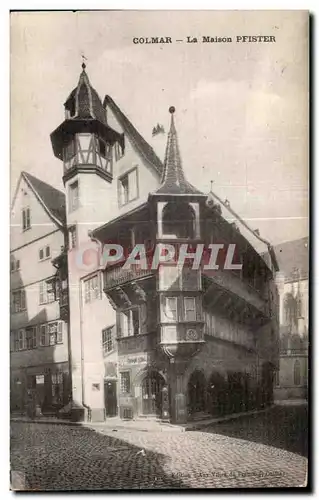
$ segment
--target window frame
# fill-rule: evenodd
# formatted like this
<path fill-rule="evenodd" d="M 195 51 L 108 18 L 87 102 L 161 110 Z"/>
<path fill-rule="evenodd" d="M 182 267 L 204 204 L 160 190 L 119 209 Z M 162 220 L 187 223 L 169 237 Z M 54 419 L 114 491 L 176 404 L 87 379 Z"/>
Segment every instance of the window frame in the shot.
<path fill-rule="evenodd" d="M 95 300 L 100 300 L 102 295 L 101 273 L 96 273 L 84 279 L 83 280 L 83 295 L 84 303 L 87 304 L 91 303 Z M 90 283 L 96 278 L 97 280 L 97 286 L 96 288 L 90 287 Z"/>
<path fill-rule="evenodd" d="M 134 166 L 134 167 L 124 173 L 120 176 L 118 178 L 118 204 L 120 208 L 127 205 L 132 202 L 138 199 L 139 197 L 139 185 L 138 166 Z M 136 194 L 134 197 L 130 198 L 130 186 L 129 177 L 134 171 L 136 175 Z M 127 193 L 127 200 L 123 201 L 122 190 L 123 184 L 123 180 L 124 180 L 127 179 L 127 186 L 128 184 Z"/>
<path fill-rule="evenodd" d="M 184 296 L 183 299 L 183 316 L 185 321 L 190 322 L 196 322 L 197 318 L 197 304 L 196 297 L 192 296 Z M 192 300 L 194 307 L 193 309 L 187 309 L 186 304 L 187 301 L 190 301 L 188 300 Z M 194 312 L 194 319 L 189 319 L 187 316 L 188 311 L 190 311 Z"/>
<path fill-rule="evenodd" d="M 51 277 L 46 279 L 39 282 L 39 305 L 49 304 L 54 302 L 57 300 L 56 293 L 56 279 L 55 277 Z M 49 291 L 49 284 L 52 287 Z M 51 294 L 50 298 L 49 300 L 49 294 Z"/>
<path fill-rule="evenodd" d="M 105 356 L 114 351 L 115 347 L 114 326 L 114 325 L 107 327 L 102 330 L 102 348 L 103 356 Z M 111 336 L 109 337 L 111 338 L 107 338 L 107 335 Z M 111 347 L 108 346 L 110 345 Z"/>
<path fill-rule="evenodd" d="M 124 370 L 120 372 L 120 394 L 122 395 L 126 395 L 131 394 L 131 371 L 129 370 Z M 128 378 L 128 380 L 126 380 L 126 384 L 128 385 L 127 390 L 123 390 L 123 385 L 125 384 L 122 384 L 123 380 L 123 375 L 126 375 Z"/>
<path fill-rule="evenodd" d="M 43 247 L 39 248 L 39 262 L 40 262 L 51 259 L 51 247 L 50 245 L 46 245 Z M 41 252 L 43 253 L 43 257 L 41 258 L 40 254 Z M 49 249 L 49 255 L 47 255 L 47 249 Z"/>
<path fill-rule="evenodd" d="M 24 232 L 30 229 L 31 229 L 31 211 L 29 206 L 22 208 L 22 231 Z"/>
<path fill-rule="evenodd" d="M 17 313 L 22 312 L 26 310 L 26 293 L 24 288 L 20 288 L 20 289 L 12 291 L 12 303 L 11 308 L 13 313 Z M 20 300 L 19 302 L 15 302 L 14 298 L 18 295 L 16 294 L 20 294 Z"/>
<path fill-rule="evenodd" d="M 164 313 L 165 317 L 168 321 L 166 322 L 170 322 L 174 323 L 178 322 L 179 315 L 178 314 L 178 297 L 176 296 L 165 296 L 164 299 Z M 172 317 L 168 315 L 169 303 L 169 301 L 174 301 L 175 303 L 175 308 L 173 311 L 175 310 L 175 317 Z"/>
<path fill-rule="evenodd" d="M 141 334 L 141 315 L 140 306 L 133 306 L 123 309 L 122 308 L 119 312 L 120 318 L 120 328 L 121 338 L 125 338 L 137 336 Z M 128 333 L 127 335 L 123 335 L 123 330 L 122 326 L 123 322 L 122 319 L 122 315 L 128 315 L 125 313 L 129 313 L 128 326 Z M 138 317 L 138 331 L 139 332 L 135 333 L 134 332 L 133 310 L 137 311 Z"/>

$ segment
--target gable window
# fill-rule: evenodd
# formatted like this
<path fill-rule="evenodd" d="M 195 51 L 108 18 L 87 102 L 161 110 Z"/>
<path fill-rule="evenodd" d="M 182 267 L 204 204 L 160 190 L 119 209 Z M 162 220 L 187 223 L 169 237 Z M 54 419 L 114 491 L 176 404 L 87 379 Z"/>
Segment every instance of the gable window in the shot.
<path fill-rule="evenodd" d="M 165 315 L 168 321 L 177 321 L 177 297 L 165 297 Z"/>
<path fill-rule="evenodd" d="M 40 325 L 40 346 L 51 346 L 57 344 L 63 343 L 63 321 L 56 321 L 46 324 Z"/>
<path fill-rule="evenodd" d="M 41 304 L 45 304 L 53 302 L 56 300 L 55 287 L 55 283 L 56 283 L 54 278 L 50 278 L 49 280 L 41 281 L 39 284 L 39 303 Z"/>
<path fill-rule="evenodd" d="M 185 321 L 196 321 L 196 304 L 195 297 L 185 297 L 184 300 L 184 315 Z"/>
<path fill-rule="evenodd" d="M 74 226 L 69 227 L 69 247 L 72 249 L 76 248 L 77 244 L 77 232 L 75 224 Z"/>
<path fill-rule="evenodd" d="M 119 205 L 122 206 L 137 198 L 138 198 L 138 187 L 137 168 L 135 168 L 126 174 L 119 178 L 118 182 L 119 198 Z"/>
<path fill-rule="evenodd" d="M 76 181 L 69 185 L 69 212 L 71 212 L 75 210 L 79 207 L 79 185 L 78 181 Z"/>
<path fill-rule="evenodd" d="M 120 312 L 120 337 L 126 337 L 140 334 L 140 325 L 139 308 L 135 307 L 130 309 Z"/>
<path fill-rule="evenodd" d="M 90 278 L 85 280 L 84 283 L 84 297 L 85 303 L 88 303 L 93 301 L 93 300 L 101 298 L 101 290 L 100 275 L 95 275 Z"/>
<path fill-rule="evenodd" d="M 22 210 L 22 225 L 23 231 L 27 230 L 31 228 L 31 227 L 30 208 L 26 208 Z"/>
<path fill-rule="evenodd" d="M 47 247 L 41 248 L 39 250 L 39 260 L 42 261 L 50 258 L 51 256 L 51 250 L 49 245 L 45 246 Z"/>
<path fill-rule="evenodd" d="M 25 310 L 26 309 L 25 290 L 21 289 L 16 291 L 12 292 L 12 309 L 14 313 L 20 312 Z"/>
<path fill-rule="evenodd" d="M 102 330 L 102 344 L 103 354 L 105 355 L 110 352 L 114 349 L 114 345 L 113 332 L 114 327 L 112 326 Z"/>
<path fill-rule="evenodd" d="M 130 393 L 130 371 L 120 372 L 120 389 L 122 394 L 126 394 Z"/>

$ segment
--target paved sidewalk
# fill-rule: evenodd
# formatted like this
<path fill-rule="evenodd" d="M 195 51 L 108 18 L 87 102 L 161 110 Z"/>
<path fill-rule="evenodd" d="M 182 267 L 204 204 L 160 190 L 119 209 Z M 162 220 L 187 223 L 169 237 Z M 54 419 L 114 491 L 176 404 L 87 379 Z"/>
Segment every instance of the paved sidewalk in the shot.
<path fill-rule="evenodd" d="M 117 417 L 111 417 L 103 422 L 73 422 L 68 420 L 45 416 L 32 419 L 26 416 L 11 416 L 11 422 L 23 422 L 45 424 L 65 425 L 86 427 L 95 429 L 135 431 L 150 432 L 181 432 L 197 430 L 210 426 L 217 423 L 257 414 L 269 411 L 273 407 L 269 407 L 265 409 L 238 413 L 216 418 L 209 418 L 183 424 L 176 425 L 160 421 L 143 419 L 143 418 L 125 421 Z"/>

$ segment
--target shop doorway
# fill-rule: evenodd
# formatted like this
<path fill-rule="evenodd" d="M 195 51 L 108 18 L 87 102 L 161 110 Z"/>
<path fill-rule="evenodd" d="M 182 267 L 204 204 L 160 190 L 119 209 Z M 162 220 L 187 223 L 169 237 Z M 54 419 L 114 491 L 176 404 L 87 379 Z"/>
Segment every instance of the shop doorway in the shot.
<path fill-rule="evenodd" d="M 105 412 L 107 417 L 112 417 L 117 415 L 117 382 L 113 380 L 108 380 L 104 382 L 104 392 L 105 408 Z"/>
<path fill-rule="evenodd" d="M 142 380 L 142 415 L 148 415 L 161 416 L 162 404 L 162 391 L 165 381 L 163 377 L 157 372 L 151 372 Z"/>

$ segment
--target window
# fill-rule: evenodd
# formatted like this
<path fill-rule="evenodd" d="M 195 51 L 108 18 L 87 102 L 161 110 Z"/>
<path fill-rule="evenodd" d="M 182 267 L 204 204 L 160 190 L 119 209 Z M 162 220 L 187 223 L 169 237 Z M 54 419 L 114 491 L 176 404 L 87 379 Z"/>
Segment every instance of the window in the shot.
<path fill-rule="evenodd" d="M 32 326 L 34 327 L 30 327 L 26 328 L 26 347 L 28 350 L 35 349 L 37 346 L 37 330 L 36 326 Z"/>
<path fill-rule="evenodd" d="M 294 379 L 294 385 L 299 386 L 301 383 L 301 376 L 300 363 L 297 359 L 294 364 L 294 375 L 293 373 Z"/>
<path fill-rule="evenodd" d="M 20 329 L 20 330 L 12 332 L 11 331 L 12 339 L 12 343 L 11 345 L 12 351 L 19 351 L 27 349 L 26 330 L 24 329 Z"/>
<path fill-rule="evenodd" d="M 16 291 L 12 292 L 12 309 L 13 313 L 17 313 L 22 311 L 26 309 L 25 292 L 25 290 L 21 289 Z"/>
<path fill-rule="evenodd" d="M 24 329 L 20 329 L 18 332 L 18 350 L 24 350 L 26 347 L 26 332 Z"/>
<path fill-rule="evenodd" d="M 56 279 L 52 278 L 50 279 L 45 281 L 41 281 L 39 284 L 39 303 L 41 304 L 45 304 L 53 302 L 56 300 L 55 285 L 55 280 Z"/>
<path fill-rule="evenodd" d="M 102 344 L 103 354 L 105 355 L 110 352 L 114 349 L 113 332 L 113 327 L 108 327 L 102 331 Z"/>
<path fill-rule="evenodd" d="M 165 314 L 166 318 L 172 321 L 177 321 L 177 297 L 165 297 Z"/>
<path fill-rule="evenodd" d="M 51 250 L 49 245 L 45 246 L 47 247 L 41 248 L 39 250 L 39 259 L 40 261 L 45 260 L 51 257 Z"/>
<path fill-rule="evenodd" d="M 71 249 L 76 248 L 77 244 L 77 232 L 75 224 L 74 226 L 70 227 L 69 232 L 69 246 Z"/>
<path fill-rule="evenodd" d="M 119 180 L 119 204 L 122 206 L 137 198 L 138 198 L 138 185 L 137 172 L 137 168 L 135 168 L 123 176 Z"/>
<path fill-rule="evenodd" d="M 30 208 L 26 208 L 22 210 L 22 223 L 23 231 L 27 230 L 31 228 L 31 227 Z"/>
<path fill-rule="evenodd" d="M 13 272 L 20 270 L 20 260 L 15 260 L 17 261 L 11 260 L 10 263 L 10 271 Z"/>
<path fill-rule="evenodd" d="M 196 321 L 196 304 L 195 297 L 185 297 L 184 300 L 184 313 L 185 321 Z"/>
<path fill-rule="evenodd" d="M 120 375 L 120 389 L 122 394 L 126 394 L 130 393 L 130 372 L 126 371 L 127 372 L 121 372 Z"/>
<path fill-rule="evenodd" d="M 69 210 L 70 212 L 76 210 L 79 206 L 79 185 L 78 181 L 76 181 L 69 185 Z"/>
<path fill-rule="evenodd" d="M 140 332 L 140 325 L 139 308 L 136 307 L 120 312 L 120 329 L 122 337 L 126 337 L 134 335 L 138 335 Z"/>
<path fill-rule="evenodd" d="M 101 292 L 100 275 L 94 275 L 94 276 L 84 281 L 84 297 L 85 303 L 88 303 L 96 299 L 102 298 L 101 297 Z"/>
<path fill-rule="evenodd" d="M 56 321 L 58 322 L 53 322 L 46 324 L 40 326 L 40 346 L 54 346 L 52 345 L 63 343 L 63 321 Z"/>

